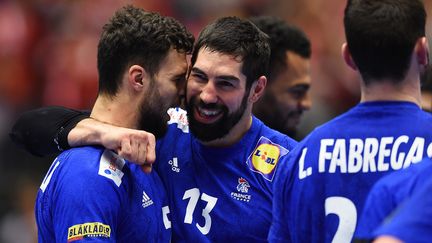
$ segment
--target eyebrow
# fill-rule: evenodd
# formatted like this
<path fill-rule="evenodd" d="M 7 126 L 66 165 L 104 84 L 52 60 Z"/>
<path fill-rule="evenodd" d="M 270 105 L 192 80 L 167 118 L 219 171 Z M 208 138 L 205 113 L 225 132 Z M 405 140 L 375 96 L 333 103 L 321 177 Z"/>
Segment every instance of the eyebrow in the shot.
<path fill-rule="evenodd" d="M 240 82 L 240 79 L 237 77 L 233 75 L 220 75 L 215 78 L 219 80 L 229 81 Z M 196 67 L 192 67 L 191 72 L 193 72 L 204 76 L 207 77 L 206 73 L 200 69 Z"/>
<path fill-rule="evenodd" d="M 186 78 L 187 73 L 186 72 L 182 72 L 184 73 L 177 74 L 172 77 L 175 79 Z"/>
<path fill-rule="evenodd" d="M 200 70 L 199 68 L 193 67 L 191 69 L 191 73 L 196 73 L 204 76 L 207 77 L 207 76 L 204 71 Z"/>

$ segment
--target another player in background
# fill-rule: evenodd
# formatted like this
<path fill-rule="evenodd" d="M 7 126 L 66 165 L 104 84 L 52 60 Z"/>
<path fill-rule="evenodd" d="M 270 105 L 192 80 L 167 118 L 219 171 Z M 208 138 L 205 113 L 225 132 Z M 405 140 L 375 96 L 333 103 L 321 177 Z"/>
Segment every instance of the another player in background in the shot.
<path fill-rule="evenodd" d="M 273 221 L 269 236 L 271 242 L 312 242 L 348 242 L 352 240 L 357 223 L 357 219 L 363 209 L 364 201 L 370 189 L 379 178 L 393 171 L 405 168 L 427 156 L 431 156 L 432 133 L 428 133 L 432 124 L 432 116 L 420 109 L 420 73 L 428 63 L 428 48 L 425 36 L 425 25 L 426 13 L 422 2 L 417 0 L 349 0 L 345 9 L 344 23 L 347 42 L 342 47 L 343 57 L 348 66 L 361 74 L 361 102 L 354 108 L 317 128 L 302 141 L 289 155 L 288 164 L 279 164 L 279 169 L 275 176 L 273 208 Z"/>
<path fill-rule="evenodd" d="M 111 151 L 100 146 L 85 146 L 65 151 L 56 158 L 41 185 L 37 196 L 35 208 L 39 242 L 105 241 L 110 242 L 171 242 L 171 227 L 166 215 L 169 211 L 166 191 L 159 176 L 154 171 L 148 174 L 143 173 L 138 165 L 130 163 Z M 178 103 L 178 86 L 183 86 L 185 80 L 181 83 L 176 82 L 178 77 L 185 77 L 187 70 L 186 54 L 192 51 L 193 37 L 181 24 L 172 18 L 162 16 L 131 6 L 127 6 L 117 11 L 104 27 L 98 46 L 99 93 L 90 116 L 100 121 L 122 127 L 147 130 L 157 137 L 163 136 L 168 127 L 163 121 L 169 119 L 163 110 Z"/>
<path fill-rule="evenodd" d="M 404 242 L 421 243 L 427 243 L 432 241 L 432 181 L 430 177 L 422 186 L 421 189 L 405 202 L 401 204 L 399 208 L 396 211 L 373 235 L 378 238 L 373 243 L 400 243 Z"/>
<path fill-rule="evenodd" d="M 157 144 L 157 160 L 155 166 L 169 194 L 171 212 L 167 215 L 171 220 L 173 232 L 173 241 L 198 242 L 266 242 L 272 218 L 272 182 L 279 162 L 285 159 L 287 154 L 297 143 L 289 137 L 267 127 L 258 119 L 252 115 L 253 104 L 262 96 L 267 81 L 266 77 L 270 53 L 268 37 L 249 21 L 234 17 L 226 17 L 217 20 L 209 25 L 200 33 L 191 58 L 192 66 L 186 88 L 186 103 L 188 112 L 175 108 L 168 110 L 171 117 L 168 133 Z M 99 143 L 110 149 L 123 150 L 122 141 L 129 141 L 142 146 L 134 146 L 130 154 L 141 154 L 141 148 L 146 148 L 147 141 L 132 140 L 129 136 L 140 132 L 135 130 L 124 131 L 90 119 L 83 120 L 69 134 L 60 128 L 68 125 L 70 116 L 50 117 L 55 123 L 57 141 L 69 141 L 69 145 L 77 145 Z M 31 115 L 27 115 L 27 123 L 17 127 L 15 134 L 27 148 L 38 153 L 50 150 L 44 148 L 39 150 L 32 141 L 36 141 L 31 136 L 35 130 L 41 131 L 53 129 L 31 121 Z M 55 143 L 48 139 L 45 146 L 55 147 Z"/>
<path fill-rule="evenodd" d="M 268 126 L 280 132 L 288 135 L 294 137 L 303 112 L 309 110 L 312 102 L 309 93 L 311 83 L 310 70 L 310 63 L 311 49 L 310 42 L 306 35 L 298 28 L 287 24 L 285 21 L 276 17 L 267 16 L 252 17 L 251 21 L 270 37 L 270 45 L 271 49 L 270 64 L 267 87 L 263 96 L 254 106 L 253 113 Z"/>
<path fill-rule="evenodd" d="M 355 236 L 357 240 L 371 241 L 375 236 L 375 230 L 387 220 L 397 208 L 413 195 L 419 191 L 431 177 L 432 171 L 432 160 L 429 158 L 425 158 L 418 164 L 413 165 L 406 169 L 394 172 L 380 179 L 372 188 L 366 199 L 363 211 L 359 219 L 359 221 Z"/>

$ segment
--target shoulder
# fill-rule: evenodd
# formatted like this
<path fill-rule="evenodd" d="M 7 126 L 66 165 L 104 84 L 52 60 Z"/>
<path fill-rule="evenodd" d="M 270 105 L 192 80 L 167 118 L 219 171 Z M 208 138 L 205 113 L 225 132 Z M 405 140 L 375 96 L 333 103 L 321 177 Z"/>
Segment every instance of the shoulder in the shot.
<path fill-rule="evenodd" d="M 264 124 L 262 121 L 255 117 L 253 117 L 253 126 L 260 127 L 259 132 L 259 137 L 264 137 L 269 141 L 273 143 L 283 147 L 289 151 L 293 149 L 298 143 L 297 141 L 287 135 L 273 129 Z"/>
<path fill-rule="evenodd" d="M 429 158 L 425 158 L 420 162 L 409 167 L 401 170 L 395 171 L 390 174 L 386 175 L 376 182 L 371 191 L 371 193 L 378 194 L 391 194 L 401 200 L 410 195 L 415 191 L 422 185 L 424 181 L 430 178 L 430 174 L 432 173 L 432 160 Z"/>
<path fill-rule="evenodd" d="M 58 158 L 61 168 L 59 181 L 64 184 L 64 189 L 68 188 L 72 190 L 85 190 L 88 188 L 93 188 L 96 190 L 101 190 L 106 191 L 108 187 L 118 190 L 127 178 L 123 170 L 126 164 L 125 160 L 113 152 L 102 147 L 90 146 L 85 146 L 71 149 L 63 152 Z"/>
<path fill-rule="evenodd" d="M 61 167 L 66 168 L 61 173 L 68 175 L 80 175 L 85 174 L 90 171 L 97 166 L 104 149 L 100 147 L 89 146 L 79 147 L 69 149 L 63 152 L 55 159 L 59 162 Z"/>

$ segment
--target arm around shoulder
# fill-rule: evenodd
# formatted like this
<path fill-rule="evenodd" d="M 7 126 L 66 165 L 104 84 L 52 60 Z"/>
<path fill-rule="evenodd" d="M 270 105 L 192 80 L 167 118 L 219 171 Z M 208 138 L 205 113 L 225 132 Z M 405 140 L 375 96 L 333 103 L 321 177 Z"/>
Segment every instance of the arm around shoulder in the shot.
<path fill-rule="evenodd" d="M 70 146 L 74 147 L 86 145 L 101 145 L 106 148 L 114 151 L 124 158 L 132 162 L 143 166 L 143 170 L 146 172 L 150 172 L 151 168 L 151 164 L 155 161 L 155 147 L 156 143 L 154 135 L 145 131 L 120 127 L 115 126 L 92 119 L 84 119 L 78 123 L 74 129 L 69 132 L 68 139 Z"/>

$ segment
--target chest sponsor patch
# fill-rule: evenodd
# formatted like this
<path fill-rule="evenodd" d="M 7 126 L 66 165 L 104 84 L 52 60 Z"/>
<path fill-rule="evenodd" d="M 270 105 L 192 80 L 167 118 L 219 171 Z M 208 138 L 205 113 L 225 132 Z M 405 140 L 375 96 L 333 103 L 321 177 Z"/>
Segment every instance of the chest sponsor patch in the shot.
<path fill-rule="evenodd" d="M 123 167 L 125 163 L 125 160 L 113 152 L 108 150 L 105 150 L 101 157 L 100 161 L 98 174 L 109 179 L 113 180 L 115 184 L 119 187 L 120 187 L 124 173 L 122 171 Z"/>
<path fill-rule="evenodd" d="M 111 236 L 111 230 L 110 226 L 99 222 L 87 222 L 89 223 L 77 224 L 72 226 L 68 228 L 68 235 L 67 242 L 71 242 L 84 239 L 85 238 L 110 238 Z"/>
<path fill-rule="evenodd" d="M 261 137 L 258 142 L 255 149 L 252 153 L 248 158 L 247 163 L 251 170 L 261 174 L 266 180 L 272 181 L 274 174 L 276 166 L 280 158 L 288 153 L 288 150 L 281 146 L 272 142 L 272 141 L 265 137 Z"/>

